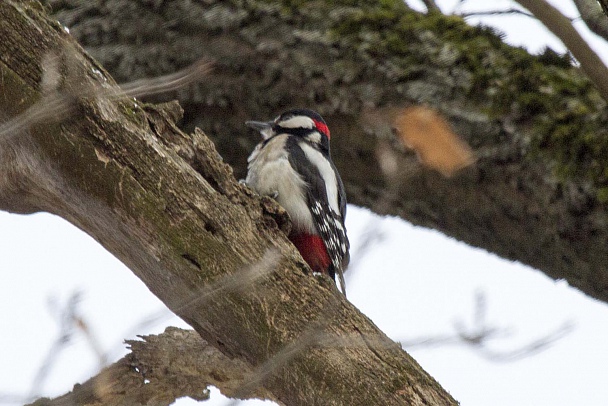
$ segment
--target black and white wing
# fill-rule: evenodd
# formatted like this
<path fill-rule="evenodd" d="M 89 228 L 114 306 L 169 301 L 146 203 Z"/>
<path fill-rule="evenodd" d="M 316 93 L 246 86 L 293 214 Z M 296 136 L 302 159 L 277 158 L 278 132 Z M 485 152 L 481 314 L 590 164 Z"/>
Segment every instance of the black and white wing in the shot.
<path fill-rule="evenodd" d="M 347 237 L 345 225 L 346 203 L 343 184 L 333 163 L 325 156 L 326 152 L 321 151 L 305 142 L 293 139 L 289 140 L 290 157 L 289 161 L 291 165 L 307 184 L 307 197 L 310 210 L 317 231 L 323 240 L 332 264 L 329 270 L 330 276 L 334 277 L 338 273 L 342 290 L 344 291 L 343 271 L 349 263 L 349 242 Z M 309 165 L 300 164 L 304 162 Z"/>

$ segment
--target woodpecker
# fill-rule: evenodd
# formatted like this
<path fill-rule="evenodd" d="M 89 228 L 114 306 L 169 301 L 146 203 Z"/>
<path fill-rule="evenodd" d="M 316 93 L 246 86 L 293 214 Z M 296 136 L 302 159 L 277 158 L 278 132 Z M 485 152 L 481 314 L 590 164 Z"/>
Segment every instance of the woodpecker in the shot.
<path fill-rule="evenodd" d="M 292 224 L 292 229 L 289 238 L 313 271 L 328 274 L 333 280 L 338 274 L 341 290 L 345 294 L 343 271 L 349 263 L 349 243 L 345 229 L 346 199 L 343 183 L 330 157 L 330 130 L 321 116 L 312 110 L 302 109 L 294 109 L 283 113 L 271 122 L 247 121 L 246 125 L 259 131 L 263 139 L 255 148 L 248 159 L 248 171 L 245 183 L 260 194 L 273 197 L 289 214 Z"/>

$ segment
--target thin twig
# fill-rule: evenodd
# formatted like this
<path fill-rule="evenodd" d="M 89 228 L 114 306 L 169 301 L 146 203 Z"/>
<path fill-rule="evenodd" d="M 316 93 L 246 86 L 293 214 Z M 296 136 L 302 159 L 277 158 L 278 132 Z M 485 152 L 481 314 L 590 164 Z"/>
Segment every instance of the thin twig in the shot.
<path fill-rule="evenodd" d="M 513 8 L 503 10 L 497 10 L 479 11 L 467 12 L 459 13 L 458 15 L 464 18 L 482 16 L 493 16 L 516 15 L 520 15 L 532 18 L 536 18 L 534 15 L 524 10 Z"/>
<path fill-rule="evenodd" d="M 175 90 L 182 88 L 190 84 L 201 81 L 205 76 L 213 70 L 213 63 L 206 60 L 201 59 L 186 68 L 174 73 L 149 79 L 141 79 L 120 85 L 121 90 L 128 96 L 135 97 L 139 97 L 148 96 Z"/>
<path fill-rule="evenodd" d="M 546 350 L 558 341 L 566 336 L 574 330 L 574 324 L 571 322 L 566 322 L 553 331 L 516 349 L 510 351 L 506 351 L 499 352 L 490 350 L 487 348 L 480 348 L 480 354 L 491 361 L 504 362 L 511 362 L 516 361 L 533 356 Z"/>
<path fill-rule="evenodd" d="M 59 334 L 53 343 L 40 367 L 37 372 L 31 386 L 30 392 L 26 399 L 33 400 L 38 397 L 40 389 L 46 380 L 58 356 L 68 345 L 71 341 L 75 330 L 74 320 L 76 319 L 77 309 L 81 296 L 79 292 L 75 292 L 70 297 L 64 308 L 59 308 L 58 303 L 50 302 L 53 311 L 56 312 L 59 324 Z"/>
<path fill-rule="evenodd" d="M 42 64 L 43 71 L 42 84 L 43 94 L 41 99 L 21 114 L 0 125 L 0 137 L 7 137 L 16 136 L 35 124 L 43 122 L 58 122 L 68 117 L 76 109 L 78 99 L 97 96 L 104 97 L 113 100 L 129 97 L 141 97 L 176 90 L 202 80 L 213 68 L 213 63 L 205 60 L 200 60 L 188 67 L 175 73 L 149 79 L 142 79 L 126 83 L 119 88 L 114 87 L 106 88 L 99 86 L 93 86 L 87 90 L 79 89 L 80 93 L 77 95 L 67 94 L 52 84 L 58 84 L 59 67 L 54 57 L 44 57 Z"/>
<path fill-rule="evenodd" d="M 492 361 L 507 362 L 517 361 L 537 354 L 547 349 L 556 342 L 571 332 L 574 328 L 574 323 L 567 321 L 555 330 L 518 348 L 508 351 L 495 351 L 488 348 L 488 344 L 492 339 L 509 337 L 511 329 L 492 326 L 487 323 L 487 301 L 484 293 L 480 291 L 475 294 L 475 306 L 472 326 L 468 329 L 459 319 L 454 325 L 455 333 L 431 337 L 425 337 L 417 339 L 399 340 L 406 349 L 436 347 L 448 345 L 465 345 L 473 349 L 485 358 Z"/>

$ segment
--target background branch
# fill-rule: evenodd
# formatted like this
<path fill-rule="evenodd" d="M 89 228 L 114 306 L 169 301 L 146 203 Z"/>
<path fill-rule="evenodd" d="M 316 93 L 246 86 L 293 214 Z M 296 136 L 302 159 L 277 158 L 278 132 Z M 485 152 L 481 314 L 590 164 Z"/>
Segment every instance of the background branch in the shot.
<path fill-rule="evenodd" d="M 555 8 L 544 0 L 515 0 L 521 5 L 531 12 L 553 33 L 562 41 L 575 58 L 579 61 L 581 68 L 592 81 L 599 90 L 605 100 L 608 100 L 608 69 L 603 62 L 576 30 L 568 19 Z"/>
<path fill-rule="evenodd" d="M 434 0 L 423 0 L 423 2 L 427 9 L 427 12 L 437 12 L 441 13 L 441 9 L 439 8 Z"/>
<path fill-rule="evenodd" d="M 600 5 L 604 13 L 604 14 L 608 16 L 608 0 L 598 0 L 598 2 Z"/>
<path fill-rule="evenodd" d="M 154 100 L 178 98 L 185 111 L 182 126 L 190 131 L 196 126 L 204 128 L 239 179 L 245 176 L 246 158 L 258 139 L 243 126 L 245 120 L 270 118 L 289 107 L 308 106 L 320 111 L 332 129 L 332 155 L 345 183 L 349 202 L 383 214 L 397 215 L 417 225 L 434 228 L 467 243 L 532 266 L 557 279 L 564 279 L 590 296 L 608 301 L 608 234 L 607 227 L 608 177 L 603 169 L 608 165 L 608 123 L 604 99 L 568 57 L 548 51 L 536 57 L 506 44 L 490 29 L 469 26 L 457 17 L 416 13 L 400 2 L 303 2 L 298 8 L 287 2 L 271 7 L 264 1 L 252 0 L 244 3 L 167 1 L 155 9 L 124 0 L 90 1 L 84 9 L 77 0 L 53 0 L 54 15 L 121 83 L 179 70 L 202 57 L 216 62 L 216 71 L 204 82 Z M 454 131 L 472 147 L 478 160 L 449 179 L 422 165 L 414 153 L 402 147 L 392 132 L 392 110 L 420 104 L 430 106 L 442 115 Z M 390 176 L 383 171 L 388 154 L 394 168 Z"/>
<path fill-rule="evenodd" d="M 607 41 L 608 39 L 608 17 L 602 11 L 602 9 L 598 1 L 594 0 L 573 0 L 583 20 L 590 30 Z"/>

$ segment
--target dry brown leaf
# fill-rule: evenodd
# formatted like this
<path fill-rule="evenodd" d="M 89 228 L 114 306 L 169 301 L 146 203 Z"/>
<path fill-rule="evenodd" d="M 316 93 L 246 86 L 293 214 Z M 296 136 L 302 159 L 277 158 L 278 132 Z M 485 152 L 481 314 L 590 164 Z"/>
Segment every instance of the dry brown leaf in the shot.
<path fill-rule="evenodd" d="M 445 119 L 437 112 L 429 107 L 419 106 L 405 108 L 398 112 L 395 116 L 393 125 L 405 146 L 414 150 L 422 164 L 438 171 L 446 177 L 452 176 L 456 171 L 472 164 L 475 160 L 473 152 L 466 142 L 453 132 Z"/>

